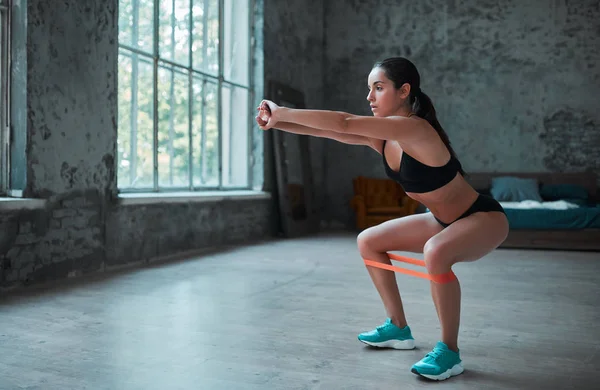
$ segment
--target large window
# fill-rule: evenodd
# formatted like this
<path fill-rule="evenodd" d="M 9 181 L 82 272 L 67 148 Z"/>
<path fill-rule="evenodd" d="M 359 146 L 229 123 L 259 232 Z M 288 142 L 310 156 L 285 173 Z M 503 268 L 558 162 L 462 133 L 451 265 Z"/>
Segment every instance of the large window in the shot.
<path fill-rule="evenodd" d="M 206 189 L 243 189 L 251 187 L 250 151 L 253 117 L 249 107 L 252 100 L 251 36 L 253 0 L 119 0 L 119 43 L 118 184 L 121 191 L 197 190 Z"/>
<path fill-rule="evenodd" d="M 0 0 L 0 146 L 0 193 L 6 193 L 9 187 L 9 168 L 10 134 L 9 130 L 10 126 L 9 118 L 10 108 L 10 45 L 10 11 L 9 0 Z"/>

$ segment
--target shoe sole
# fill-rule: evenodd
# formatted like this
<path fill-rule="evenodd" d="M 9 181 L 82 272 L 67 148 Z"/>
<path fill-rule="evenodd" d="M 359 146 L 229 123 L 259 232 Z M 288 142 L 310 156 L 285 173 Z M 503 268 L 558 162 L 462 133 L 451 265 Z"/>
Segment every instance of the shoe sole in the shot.
<path fill-rule="evenodd" d="M 453 376 L 456 376 L 463 373 L 464 369 L 461 363 L 454 366 L 450 369 L 441 374 L 437 375 L 422 374 L 418 372 L 415 368 L 412 368 L 411 371 L 413 373 L 431 380 L 442 381 L 440 380 L 445 380 Z"/>
<path fill-rule="evenodd" d="M 358 340 L 362 342 L 373 347 L 382 348 L 390 348 L 394 349 L 403 350 L 414 349 L 415 343 L 413 339 L 401 340 L 390 340 L 383 342 L 371 342 L 364 340 Z"/>

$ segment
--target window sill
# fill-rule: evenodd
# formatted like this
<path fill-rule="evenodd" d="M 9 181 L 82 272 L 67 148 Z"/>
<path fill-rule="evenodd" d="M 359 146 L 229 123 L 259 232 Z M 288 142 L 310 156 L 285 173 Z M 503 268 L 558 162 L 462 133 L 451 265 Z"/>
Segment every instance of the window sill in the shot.
<path fill-rule="evenodd" d="M 248 200 L 271 199 L 271 194 L 267 192 L 246 190 L 247 191 L 228 191 L 184 192 L 160 193 L 125 193 L 119 194 L 119 205 L 141 205 L 146 204 L 175 203 L 203 203 L 217 202 L 227 200 Z M 0 197 L 0 211 L 9 210 L 26 210 L 43 209 L 46 204 L 46 199 L 40 199 L 9 197 Z"/>
<path fill-rule="evenodd" d="M 267 199 L 271 199 L 271 194 L 263 191 L 239 190 L 241 191 L 214 191 L 192 192 L 147 193 L 122 193 L 118 195 L 119 200 L 118 205 L 137 205 L 167 203 L 190 203 L 217 202 L 227 200 L 244 200 Z"/>
<path fill-rule="evenodd" d="M 25 210 L 40 209 L 45 207 L 46 201 L 43 199 L 17 198 L 5 197 L 0 197 L 0 211 L 7 210 Z"/>

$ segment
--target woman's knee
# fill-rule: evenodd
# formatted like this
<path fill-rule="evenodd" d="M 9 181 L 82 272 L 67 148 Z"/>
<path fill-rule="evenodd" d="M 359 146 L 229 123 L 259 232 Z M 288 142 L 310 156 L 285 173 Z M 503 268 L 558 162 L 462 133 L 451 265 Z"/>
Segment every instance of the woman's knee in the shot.
<path fill-rule="evenodd" d="M 430 274 L 443 274 L 451 271 L 451 268 L 454 263 L 454 259 L 444 242 L 443 242 L 433 238 L 426 242 L 423 252 L 426 266 L 427 269 Z"/>
<path fill-rule="evenodd" d="M 360 233 L 357 237 L 357 246 L 360 253 L 362 257 L 367 257 L 374 253 L 377 253 L 378 251 L 375 244 L 377 237 L 377 235 L 374 228 L 367 228 Z"/>

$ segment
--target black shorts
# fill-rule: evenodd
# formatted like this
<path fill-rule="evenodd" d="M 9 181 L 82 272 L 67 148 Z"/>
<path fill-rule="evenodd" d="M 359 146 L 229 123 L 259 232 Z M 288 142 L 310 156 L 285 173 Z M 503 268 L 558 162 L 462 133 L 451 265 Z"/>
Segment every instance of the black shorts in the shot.
<path fill-rule="evenodd" d="M 499 202 L 492 197 L 487 195 L 479 194 L 478 198 L 475 201 L 465 212 L 454 221 L 450 223 L 444 223 L 434 216 L 435 219 L 445 228 L 454 222 L 458 220 L 466 217 L 474 213 L 479 212 L 486 212 L 497 211 L 506 214 Z"/>

